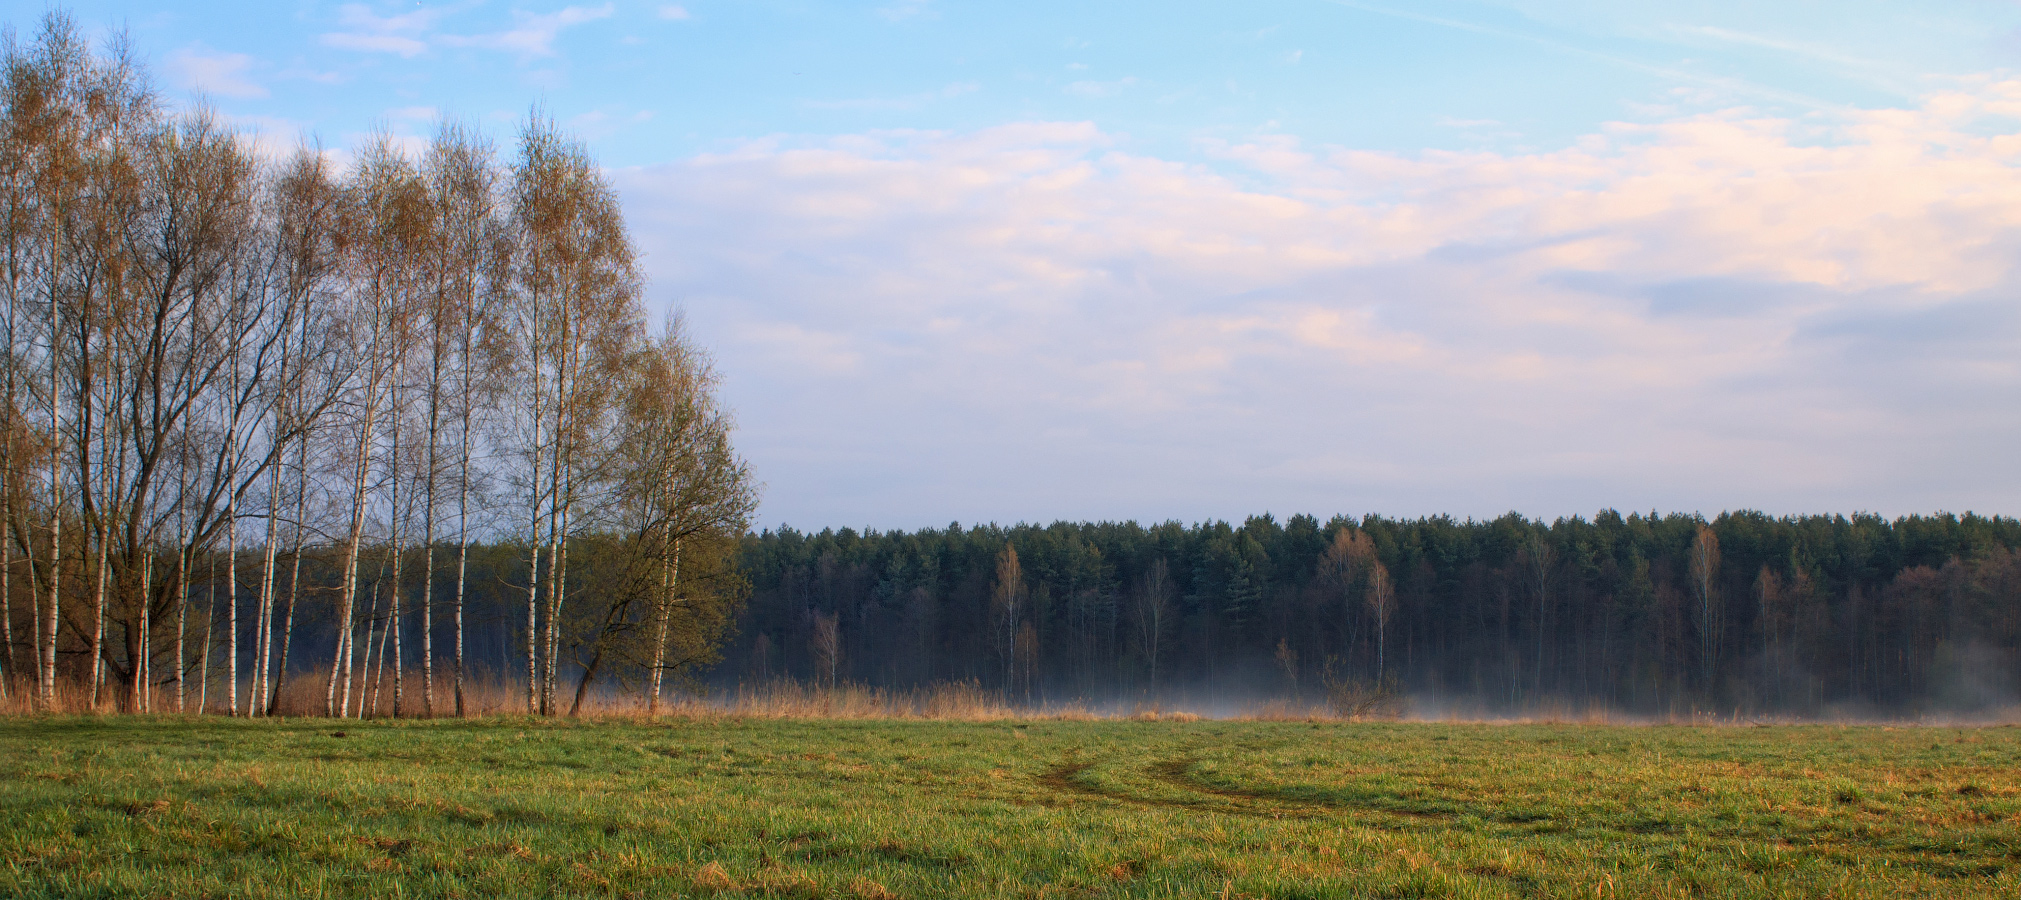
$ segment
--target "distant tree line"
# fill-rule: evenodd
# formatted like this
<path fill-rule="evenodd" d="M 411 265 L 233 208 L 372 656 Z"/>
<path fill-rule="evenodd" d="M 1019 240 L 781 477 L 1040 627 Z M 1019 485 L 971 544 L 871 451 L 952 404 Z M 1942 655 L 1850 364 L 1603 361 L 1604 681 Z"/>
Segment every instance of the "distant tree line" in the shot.
<path fill-rule="evenodd" d="M 167 111 L 123 45 L 95 55 L 67 16 L 52 13 L 29 44 L 6 35 L 0 82 L 0 642 L 0 698 L 27 687 L 37 708 L 57 708 L 59 683 L 78 686 L 95 709 L 273 711 L 287 677 L 314 677 L 327 715 L 464 712 L 465 612 L 475 596 L 514 596 L 527 712 L 557 713 L 561 674 L 577 675 L 574 704 L 601 673 L 633 674 L 655 700 L 664 674 L 706 660 L 739 595 L 726 564 L 755 501 L 748 471 L 732 450 L 709 363 L 677 326 L 648 327 L 633 248 L 614 194 L 583 147 L 534 115 L 505 163 L 475 131 L 447 124 L 418 155 L 383 135 L 365 143 L 342 171 L 310 147 L 272 163 L 206 113 Z M 403 694 L 409 665 L 420 668 L 418 707 Z M 447 668 L 447 697 L 436 697 L 438 665 Z"/>
<path fill-rule="evenodd" d="M 719 681 L 788 677 L 900 686 L 968 679 L 1022 698 L 1096 701 L 1213 696 L 1316 696 L 1327 684 L 1394 682 L 1408 693 L 1493 712 L 1588 704 L 1652 713 L 1704 711 L 1813 715 L 1839 710 L 1967 710 L 2008 702 L 2021 666 L 2021 521 L 1972 515 L 1772 517 L 1751 511 L 1699 517 L 1609 512 L 1545 523 L 1512 514 L 1490 521 L 1251 517 L 1241 524 L 1065 523 L 881 532 L 776 530 L 748 536 L 738 556 L 753 591 Z"/>

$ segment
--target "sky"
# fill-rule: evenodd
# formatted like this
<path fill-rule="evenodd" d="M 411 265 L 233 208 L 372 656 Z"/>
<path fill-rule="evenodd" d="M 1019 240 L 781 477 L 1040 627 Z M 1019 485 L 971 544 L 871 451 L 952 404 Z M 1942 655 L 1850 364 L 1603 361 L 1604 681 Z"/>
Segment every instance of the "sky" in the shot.
<path fill-rule="evenodd" d="M 205 104 L 275 154 L 306 140 L 338 153 L 379 131 L 419 146 L 444 118 L 480 125 L 504 147 L 535 108 L 581 138 L 621 192 L 657 317 L 679 312 L 714 357 L 762 496 L 758 525 L 895 529 L 993 521 L 1233 519 L 1259 513 L 1586 517 L 1599 510 L 2021 514 L 2021 4 L 2005 0 L 1714 2 L 947 2 L 267 2 L 79 2 L 68 9 L 103 42 L 122 30 L 173 105 Z M 5 18 L 25 36 L 35 12 Z"/>

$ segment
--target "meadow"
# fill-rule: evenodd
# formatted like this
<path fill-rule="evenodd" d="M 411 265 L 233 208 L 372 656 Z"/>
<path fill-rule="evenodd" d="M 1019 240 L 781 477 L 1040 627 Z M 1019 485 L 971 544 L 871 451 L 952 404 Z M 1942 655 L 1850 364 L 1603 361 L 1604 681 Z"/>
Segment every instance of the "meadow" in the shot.
<path fill-rule="evenodd" d="M 1737 727 L 1186 721 L 772 719 L 734 716 L 564 722 L 516 718 L 422 722 L 68 716 L 0 718 L 0 895 L 31 897 L 1032 897 L 2021 897 L 2021 728 L 1781 726 Z"/>

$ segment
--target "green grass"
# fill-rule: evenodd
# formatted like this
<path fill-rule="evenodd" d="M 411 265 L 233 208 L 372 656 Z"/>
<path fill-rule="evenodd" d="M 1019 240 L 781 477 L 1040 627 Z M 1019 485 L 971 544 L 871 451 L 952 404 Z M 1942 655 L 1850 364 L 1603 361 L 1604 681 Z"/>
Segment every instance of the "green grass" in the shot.
<path fill-rule="evenodd" d="M 2021 897 L 2021 729 L 1780 727 L 1738 728 L 1099 722 L 982 723 L 747 720 L 562 724 L 524 720 L 382 724 L 122 718 L 0 720 L 0 896 L 344 896 L 1235 897 Z"/>

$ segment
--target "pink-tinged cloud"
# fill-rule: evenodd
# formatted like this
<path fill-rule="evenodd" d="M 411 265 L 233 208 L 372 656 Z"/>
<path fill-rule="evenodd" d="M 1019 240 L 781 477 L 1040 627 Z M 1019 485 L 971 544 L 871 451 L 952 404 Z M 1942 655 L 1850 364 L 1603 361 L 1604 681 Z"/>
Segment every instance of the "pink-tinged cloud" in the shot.
<path fill-rule="evenodd" d="M 1089 124 L 1031 123 L 968 133 L 881 132 L 795 147 L 774 142 L 619 175 L 661 301 L 681 304 L 719 350 L 752 458 L 768 484 L 767 521 L 917 526 L 950 520 L 1234 516 L 1258 510 L 1568 514 L 1618 508 L 2021 512 L 2021 479 L 2007 462 L 2021 435 L 2021 277 L 2021 141 L 2008 117 L 2021 110 L 2021 83 L 1985 83 L 1930 97 L 1914 107 L 1784 119 L 1734 113 L 1613 126 L 1556 152 L 1384 154 L 1270 138 L 1210 146 L 1211 165 L 1133 155 Z"/>
<path fill-rule="evenodd" d="M 363 5 L 349 4 L 340 8 L 339 20 L 345 29 L 320 35 L 325 46 L 371 53 L 389 53 L 411 58 L 425 52 L 432 46 L 496 50 L 516 54 L 523 58 L 553 56 L 555 40 L 568 28 L 613 16 L 616 7 L 608 3 L 598 7 L 568 6 L 550 13 L 533 13 L 522 10 L 512 10 L 513 26 L 500 31 L 474 34 L 441 33 L 439 26 L 448 9 L 426 9 L 393 16 L 380 16 Z M 676 5 L 661 9 L 664 18 L 684 18 L 687 12 Z"/>

